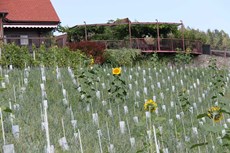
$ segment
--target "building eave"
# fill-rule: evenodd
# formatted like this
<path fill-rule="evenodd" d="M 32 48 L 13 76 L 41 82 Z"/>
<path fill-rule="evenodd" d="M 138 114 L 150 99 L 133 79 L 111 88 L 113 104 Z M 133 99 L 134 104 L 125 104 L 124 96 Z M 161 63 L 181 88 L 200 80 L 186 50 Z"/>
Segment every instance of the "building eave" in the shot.
<path fill-rule="evenodd" d="M 51 29 L 56 28 L 57 28 L 57 25 L 17 25 L 5 24 L 4 23 L 3 28 L 53 28 Z"/>

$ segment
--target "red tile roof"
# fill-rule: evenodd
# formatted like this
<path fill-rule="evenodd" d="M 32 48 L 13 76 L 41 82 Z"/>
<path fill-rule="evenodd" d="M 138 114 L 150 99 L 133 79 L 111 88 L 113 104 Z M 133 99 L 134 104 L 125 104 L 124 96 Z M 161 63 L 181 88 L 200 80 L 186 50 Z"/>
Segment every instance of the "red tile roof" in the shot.
<path fill-rule="evenodd" d="M 0 0 L 0 12 L 8 12 L 8 14 L 6 17 L 6 19 L 12 22 L 60 22 L 60 20 L 50 0 Z"/>

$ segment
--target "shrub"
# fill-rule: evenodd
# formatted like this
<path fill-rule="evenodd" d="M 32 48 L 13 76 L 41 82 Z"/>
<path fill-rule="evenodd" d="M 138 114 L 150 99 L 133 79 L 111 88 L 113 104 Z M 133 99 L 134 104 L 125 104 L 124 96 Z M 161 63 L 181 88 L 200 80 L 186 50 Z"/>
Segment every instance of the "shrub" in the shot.
<path fill-rule="evenodd" d="M 189 64 L 191 61 L 192 60 L 191 49 L 189 49 L 189 48 L 185 50 L 185 52 L 180 51 L 182 50 L 177 50 L 177 52 L 175 56 L 175 63 L 178 64 Z"/>
<path fill-rule="evenodd" d="M 155 53 L 157 52 L 153 53 L 150 59 L 151 62 L 153 66 L 157 66 L 157 65 L 159 62 L 159 57 L 157 53 Z"/>
<path fill-rule="evenodd" d="M 80 42 L 73 42 L 68 44 L 69 48 L 72 50 L 80 50 L 85 53 L 88 57 L 91 57 L 92 56 L 94 60 L 94 62 L 98 64 L 102 64 L 104 61 L 103 55 L 105 51 L 106 46 L 105 45 L 105 44 L 97 42 L 82 41 Z"/>
<path fill-rule="evenodd" d="M 114 66 L 128 66 L 132 65 L 137 58 L 141 55 L 141 50 L 133 49 L 128 49 L 124 48 L 122 49 L 107 49 L 104 55 L 106 62 L 109 63 Z"/>

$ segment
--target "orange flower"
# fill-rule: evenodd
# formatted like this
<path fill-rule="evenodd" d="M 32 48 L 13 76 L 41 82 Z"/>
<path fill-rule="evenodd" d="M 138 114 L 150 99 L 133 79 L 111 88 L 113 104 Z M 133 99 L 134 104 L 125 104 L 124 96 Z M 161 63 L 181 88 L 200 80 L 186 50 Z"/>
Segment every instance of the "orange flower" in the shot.
<path fill-rule="evenodd" d="M 121 68 L 120 68 L 116 67 L 118 68 L 113 68 L 112 71 L 113 75 L 117 75 L 121 74 Z"/>

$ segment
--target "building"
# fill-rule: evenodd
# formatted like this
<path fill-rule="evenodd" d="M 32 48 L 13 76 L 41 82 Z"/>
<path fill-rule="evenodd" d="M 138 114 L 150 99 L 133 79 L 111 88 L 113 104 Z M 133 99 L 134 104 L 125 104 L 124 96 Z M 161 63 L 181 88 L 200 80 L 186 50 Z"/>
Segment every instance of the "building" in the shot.
<path fill-rule="evenodd" d="M 19 45 L 27 45 L 32 46 L 32 44 L 39 46 L 40 44 L 45 42 L 47 38 L 51 33 L 57 27 L 60 22 L 60 20 L 50 0 L 1 0 L 0 3 L 0 39 L 4 41 L 5 43 L 9 43 L 14 42 Z"/>

